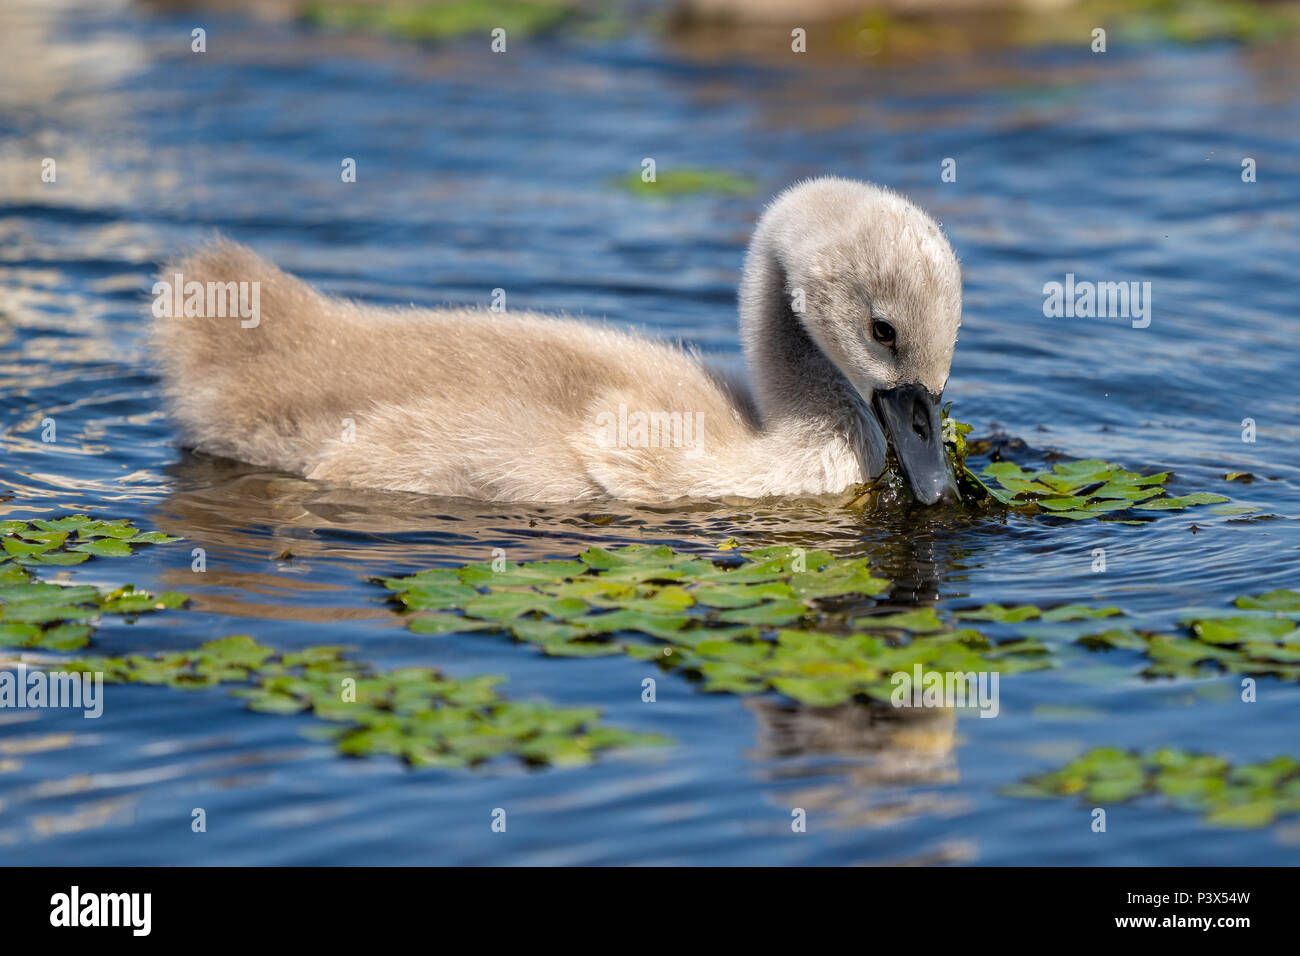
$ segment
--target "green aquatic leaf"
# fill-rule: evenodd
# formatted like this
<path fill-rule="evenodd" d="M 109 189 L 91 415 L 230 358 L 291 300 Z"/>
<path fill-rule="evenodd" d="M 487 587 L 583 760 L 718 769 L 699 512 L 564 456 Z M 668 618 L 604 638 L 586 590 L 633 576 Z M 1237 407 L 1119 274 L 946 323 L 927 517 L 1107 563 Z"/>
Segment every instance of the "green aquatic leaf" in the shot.
<path fill-rule="evenodd" d="M 61 624 L 40 631 L 38 636 L 24 644 L 23 646 L 55 651 L 67 651 L 78 650 L 88 645 L 92 627 L 84 624 Z"/>
<path fill-rule="evenodd" d="M 1033 481 L 1037 476 L 1038 472 L 1030 471 L 1023 469 L 1017 464 L 1007 461 L 989 463 L 983 470 L 982 474 L 995 479 L 1000 482 L 1004 479 L 1023 481 Z"/>
<path fill-rule="evenodd" d="M 1133 630 L 1124 628 L 1114 628 L 1101 632 L 1082 636 L 1076 639 L 1078 643 L 1090 648 L 1116 648 L 1128 650 L 1146 651 L 1148 647 L 1148 640 Z"/>
<path fill-rule="evenodd" d="M 41 530 L 50 531 L 74 531 L 84 526 L 94 524 L 94 520 L 85 514 L 67 516 L 56 519 L 45 519 L 37 518 L 32 520 L 30 524 Z M 6 533 L 16 530 L 14 526 L 26 526 L 26 522 L 4 522 L 0 529 Z"/>
<path fill-rule="evenodd" d="M 541 642 L 541 649 L 544 655 L 559 657 L 591 657 L 620 656 L 624 654 L 624 645 L 615 642 L 573 641 L 557 641 Z"/>
<path fill-rule="evenodd" d="M 578 625 L 539 620 L 520 619 L 512 620 L 509 625 L 515 638 L 524 642 L 548 645 L 572 641 L 575 639 L 589 636 L 592 632 Z"/>
<path fill-rule="evenodd" d="M 124 540 L 131 544 L 154 544 L 169 543 L 181 540 L 180 538 L 168 535 L 161 532 L 139 532 Z"/>
<path fill-rule="evenodd" d="M 0 560 L 0 588 L 7 588 L 15 585 L 29 583 L 32 576 L 20 565 L 4 563 Z"/>
<path fill-rule="evenodd" d="M 1131 775 L 1109 779 L 1094 780 L 1088 784 L 1086 792 L 1088 800 L 1099 803 L 1111 803 L 1128 801 L 1143 795 L 1147 790 L 1147 782 L 1145 776 L 1139 771 L 1134 771 Z"/>
<path fill-rule="evenodd" d="M 405 577 L 376 577 L 369 580 L 381 583 L 390 590 L 400 592 L 438 587 L 457 586 L 461 585 L 460 568 L 433 568 Z"/>
<path fill-rule="evenodd" d="M 113 520 L 94 520 L 78 527 L 78 536 L 80 540 L 106 537 L 116 539 L 124 539 L 136 536 L 137 530 L 125 519 L 117 519 Z"/>
<path fill-rule="evenodd" d="M 1113 480 L 1109 483 L 1105 484 L 1089 493 L 1092 498 L 1101 499 L 1121 499 L 1134 502 L 1142 501 L 1163 494 L 1162 488 L 1115 482 Z"/>
<path fill-rule="evenodd" d="M 757 181 L 750 177 L 724 170 L 686 167 L 656 169 L 655 181 L 644 181 L 642 169 L 612 181 L 614 184 L 631 193 L 647 197 L 670 198 L 703 193 L 713 193 L 738 196 L 748 196 L 757 189 Z"/>
<path fill-rule="evenodd" d="M 760 693 L 769 689 L 767 684 L 745 669 L 731 668 L 724 664 L 711 663 L 703 665 L 701 669 L 704 690 L 711 693 L 727 693 L 741 695 Z"/>
<path fill-rule="evenodd" d="M 1100 513 L 1125 510 L 1131 506 L 1131 502 L 1123 499 L 1102 499 L 1098 500 L 1093 500 L 1084 505 L 1081 510 L 1095 514 Z"/>
<path fill-rule="evenodd" d="M 1024 505 L 1026 503 L 1018 499 L 1016 493 L 996 487 L 986 486 L 988 492 L 991 496 L 1004 505 L 1015 507 Z"/>
<path fill-rule="evenodd" d="M 245 635 L 233 635 L 203 643 L 199 650 L 201 660 L 215 661 L 225 664 L 253 669 L 261 666 L 273 653 L 270 649 L 260 644 L 252 637 Z"/>
<path fill-rule="evenodd" d="M 571 619 L 571 623 L 591 634 L 614 633 L 620 631 L 631 631 L 671 640 L 688 622 L 686 615 L 674 615 L 654 614 L 643 611 L 621 609 L 595 614 L 591 614 Z"/>
<path fill-rule="evenodd" d="M 1055 464 L 1052 469 L 1053 473 L 1069 476 L 1086 476 L 1098 473 L 1110 473 L 1116 466 L 1097 459 L 1081 459 Z"/>
<path fill-rule="evenodd" d="M 808 612 L 802 602 L 794 600 L 772 600 L 757 606 L 732 609 L 719 614 L 717 619 L 724 622 L 755 625 L 769 627 L 785 626 L 799 620 Z"/>
<path fill-rule="evenodd" d="M 1192 506 L 1221 503 L 1231 500 L 1224 496 L 1205 492 L 1199 492 L 1182 496 L 1158 498 L 1146 501 L 1133 506 L 1137 510 L 1181 510 Z"/>
<path fill-rule="evenodd" d="M 1266 827 L 1275 819 L 1300 812 L 1300 763 L 1289 757 L 1236 766 L 1221 757 L 1165 747 L 1143 755 L 1113 748 L 1096 748 L 1057 769 L 1036 775 L 1004 791 L 1008 796 L 1033 797 L 1080 796 L 1089 803 L 1104 803 L 1161 796 L 1171 808 L 1201 813 L 1209 826 L 1238 827 Z"/>
<path fill-rule="evenodd" d="M 117 590 L 100 596 L 100 610 L 107 614 L 138 614 L 142 612 L 178 608 L 184 606 L 189 600 L 187 596 L 176 592 L 166 592 L 156 595 L 143 591 L 137 591 L 131 584 Z"/>
<path fill-rule="evenodd" d="M 707 568 L 694 569 L 692 576 L 697 582 L 736 585 L 773 582 L 791 577 L 785 562 L 779 559 L 773 559 L 755 563 L 746 563 L 737 567 L 719 568 L 711 565 Z"/>
<path fill-rule="evenodd" d="M 1271 611 L 1289 611 L 1300 612 L 1300 592 L 1292 589 L 1278 589 L 1255 596 L 1246 596 L 1238 597 L 1234 602 L 1237 607 L 1245 609 L 1257 609 Z"/>
<path fill-rule="evenodd" d="M 0 588 L 0 603 L 12 608 L 19 605 L 40 603 L 45 604 L 79 604 L 98 603 L 100 596 L 99 590 L 89 585 L 61 585 L 35 581 L 19 584 Z"/>
<path fill-rule="evenodd" d="M 476 598 L 465 605 L 464 612 L 469 616 L 484 619 L 507 619 L 531 613 L 540 613 L 563 619 L 581 614 L 588 610 L 588 606 L 578 599 L 556 598 L 527 591 L 494 591 Z"/>
<path fill-rule="evenodd" d="M 2 614 L 4 622 L 45 624 L 61 621 L 72 621 L 93 619 L 100 614 L 97 608 L 51 602 L 29 602 L 21 604 L 6 604 Z"/>
<path fill-rule="evenodd" d="M 28 542 L 15 537 L 5 537 L 0 543 L 8 554 L 19 557 L 23 557 L 41 554 L 57 547 L 57 545 L 40 542 Z"/>
<path fill-rule="evenodd" d="M 664 615 L 678 615 L 695 604 L 695 597 L 684 588 L 674 585 L 644 589 L 644 596 L 621 596 L 618 600 L 594 596 L 588 600 L 597 608 L 618 609 Z"/>
<path fill-rule="evenodd" d="M 398 598 L 404 606 L 414 611 L 432 611 L 461 609 L 480 596 L 475 588 L 460 584 L 436 585 L 426 584 L 399 593 Z"/>
<path fill-rule="evenodd" d="M 955 611 L 954 617 L 965 620 L 978 620 L 1008 623 L 1017 623 L 1038 617 L 1041 612 L 1037 607 L 1030 605 L 1022 605 L 1010 607 L 989 604 L 979 608 L 971 608 Z"/>
<path fill-rule="evenodd" d="M 125 541 L 112 537 L 83 540 L 80 544 L 71 546 L 70 550 L 102 557 L 123 557 L 131 555 L 133 551 L 132 546 Z"/>
<path fill-rule="evenodd" d="M 890 587 L 890 581 L 872 575 L 865 559 L 833 565 L 824 570 L 795 573 L 789 577 L 789 585 L 795 597 L 806 600 L 844 597 L 857 595 L 876 596 L 886 593 Z"/>
<path fill-rule="evenodd" d="M 1192 632 L 1202 641 L 1217 644 L 1264 640 L 1277 641 L 1289 636 L 1296 630 L 1296 622 L 1283 618 L 1231 617 L 1194 620 L 1191 624 Z"/>
<path fill-rule="evenodd" d="M 1093 607 L 1082 605 L 1073 604 L 1059 607 L 1043 612 L 1041 619 L 1046 622 L 1059 622 L 1103 618 L 1120 615 L 1124 612 L 1115 606 Z"/>
<path fill-rule="evenodd" d="M 1225 804 L 1212 807 L 1205 816 L 1205 823 L 1212 825 L 1240 828 L 1255 828 L 1267 826 L 1278 816 L 1280 808 L 1277 802 L 1269 800 L 1261 800 L 1252 802 L 1235 804 Z"/>
<path fill-rule="evenodd" d="M 783 582 L 765 582 L 767 583 L 734 585 L 718 584 L 703 585 L 694 592 L 695 601 L 704 606 L 722 609 L 751 607 L 769 599 L 788 599 L 794 596 L 791 586 Z"/>
<path fill-rule="evenodd" d="M 1147 486 L 1164 484 L 1172 476 L 1172 472 L 1162 472 L 1144 476 L 1137 473 L 1117 469 L 1112 472 L 1111 482 L 1115 483 L 1134 486 Z"/>
<path fill-rule="evenodd" d="M 1273 661 L 1285 663 L 1300 663 L 1300 646 L 1279 646 L 1271 643 L 1255 642 L 1248 641 L 1241 646 L 1241 653 L 1245 658 L 1255 661 Z"/>
<path fill-rule="evenodd" d="M 1092 467 L 1080 470 L 1070 469 L 1063 465 L 1056 465 L 1052 472 L 1039 472 L 1036 481 L 1049 487 L 1052 491 L 1062 495 L 1071 495 L 1082 489 L 1099 484 L 1105 485 L 1111 479 L 1111 469 L 1102 462 L 1099 468 Z M 1087 462 L 1077 464 L 1089 464 Z"/>
<path fill-rule="evenodd" d="M 851 681 L 784 677 L 778 677 L 771 680 L 771 685 L 776 691 L 805 705 L 825 707 L 841 704 L 851 700 L 856 694 L 855 686 Z"/>
<path fill-rule="evenodd" d="M 934 607 L 925 607 L 903 612 L 855 619 L 852 626 L 865 630 L 894 629 L 918 633 L 942 631 L 946 626 L 937 616 Z"/>
<path fill-rule="evenodd" d="M 62 531 L 46 531 L 31 529 L 18 532 L 18 537 L 30 542 L 46 545 L 46 550 L 59 547 L 66 541 L 69 533 Z"/>
<path fill-rule="evenodd" d="M 774 562 L 784 571 L 791 573 L 815 573 L 843 563 L 829 552 L 822 550 L 807 550 L 794 546 L 773 546 L 753 549 L 746 554 L 746 559 L 751 562 L 765 565 Z"/>
<path fill-rule="evenodd" d="M 1258 512 L 1260 509 L 1254 506 L 1237 503 L 1230 503 L 1228 504 L 1216 505 L 1209 508 L 1209 513 L 1218 516 L 1239 516 Z"/>
<path fill-rule="evenodd" d="M 91 558 L 91 554 L 65 551 L 60 552 L 47 551 L 19 558 L 20 563 L 29 566 L 72 566 L 85 562 Z"/>
<path fill-rule="evenodd" d="M 460 569 L 460 578 L 463 583 L 472 587 L 510 587 L 557 583 L 574 577 L 584 572 L 588 566 L 579 561 L 541 561 L 524 564 L 505 563 L 501 570 L 495 570 L 490 564 L 470 565 Z"/>
<path fill-rule="evenodd" d="M 492 622 L 475 620 L 450 613 L 424 613 L 413 616 L 407 623 L 408 628 L 415 633 L 440 635 L 460 632 L 464 633 L 479 630 L 499 630 L 502 625 Z"/>
<path fill-rule="evenodd" d="M 1039 506 L 1050 511 L 1071 511 L 1079 509 L 1086 505 L 1090 499 L 1082 496 L 1068 496 L 1064 497 L 1047 498 L 1036 501 Z"/>
<path fill-rule="evenodd" d="M 570 0 L 310 0 L 301 9 L 301 16 L 308 22 L 320 27 L 373 31 L 415 40 L 442 41 L 456 37 L 481 34 L 487 36 L 493 29 L 502 28 L 511 37 L 523 38 L 552 30 L 572 17 L 579 7 Z"/>

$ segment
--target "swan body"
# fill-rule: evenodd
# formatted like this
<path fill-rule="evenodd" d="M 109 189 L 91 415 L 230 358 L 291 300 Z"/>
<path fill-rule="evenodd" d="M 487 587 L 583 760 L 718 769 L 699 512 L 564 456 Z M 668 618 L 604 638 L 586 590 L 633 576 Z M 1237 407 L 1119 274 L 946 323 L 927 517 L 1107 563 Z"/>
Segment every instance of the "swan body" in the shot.
<path fill-rule="evenodd" d="M 718 373 L 691 350 L 608 327 L 536 314 L 470 309 L 380 308 L 328 297 L 236 243 L 217 242 L 164 268 L 164 279 L 180 273 L 186 283 L 257 283 L 260 314 L 255 324 L 214 314 L 159 317 L 154 324 L 169 408 L 186 444 L 206 452 L 340 484 L 502 501 L 574 501 L 610 498 L 651 503 L 687 497 L 814 495 L 837 492 L 882 473 L 891 443 L 918 499 L 928 504 L 953 494 L 943 457 L 937 412 L 960 322 L 961 282 L 957 261 L 936 223 L 901 196 L 868 184 L 824 177 L 790 188 L 765 210 L 747 254 L 741 288 L 741 333 L 753 389 Z M 887 321 L 895 339 L 884 345 L 872 336 Z"/>

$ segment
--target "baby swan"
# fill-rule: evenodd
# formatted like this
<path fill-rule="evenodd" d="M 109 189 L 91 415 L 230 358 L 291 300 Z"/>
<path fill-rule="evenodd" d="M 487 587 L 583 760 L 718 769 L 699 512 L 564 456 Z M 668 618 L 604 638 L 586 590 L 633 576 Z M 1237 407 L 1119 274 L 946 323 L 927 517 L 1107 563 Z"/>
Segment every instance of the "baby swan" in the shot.
<path fill-rule="evenodd" d="M 678 346 L 598 325 L 534 314 L 468 309 L 379 308 L 328 297 L 239 245 L 220 241 L 164 269 L 163 281 L 184 281 L 187 315 L 157 319 L 156 330 L 170 410 L 186 444 L 205 452 L 340 484 L 501 501 L 571 501 L 607 498 L 644 502 L 729 496 L 750 497 L 831 494 L 882 474 L 890 445 L 916 499 L 925 505 L 956 498 L 942 444 L 939 408 L 960 324 L 961 282 L 959 264 L 936 222 L 905 198 L 872 184 L 822 177 L 785 190 L 763 213 L 746 255 L 740 292 L 740 331 L 753 389 L 733 382 Z M 260 306 L 256 324 L 198 294 L 190 302 L 189 290 L 236 282 L 259 283 Z"/>

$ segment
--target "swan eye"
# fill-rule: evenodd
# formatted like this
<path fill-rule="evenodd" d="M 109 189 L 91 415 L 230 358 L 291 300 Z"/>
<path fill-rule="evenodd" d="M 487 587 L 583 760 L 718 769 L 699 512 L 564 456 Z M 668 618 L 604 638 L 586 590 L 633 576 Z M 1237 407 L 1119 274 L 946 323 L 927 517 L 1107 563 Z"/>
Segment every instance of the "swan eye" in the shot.
<path fill-rule="evenodd" d="M 896 331 L 890 323 L 877 319 L 872 322 L 871 329 L 873 337 L 876 341 L 884 345 L 892 347 L 896 339 Z"/>

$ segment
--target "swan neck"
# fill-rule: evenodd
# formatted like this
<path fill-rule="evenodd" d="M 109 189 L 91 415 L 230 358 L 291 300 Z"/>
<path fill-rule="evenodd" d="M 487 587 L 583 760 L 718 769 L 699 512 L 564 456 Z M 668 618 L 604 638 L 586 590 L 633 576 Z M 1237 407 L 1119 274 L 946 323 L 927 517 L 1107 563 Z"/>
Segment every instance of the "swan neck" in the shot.
<path fill-rule="evenodd" d="M 774 423 L 789 418 L 840 424 L 863 404 L 845 377 L 812 339 L 793 309 L 799 290 L 791 288 L 785 266 L 771 246 L 757 237 L 746 259 L 740 293 L 740 322 L 742 343 L 763 420 Z"/>
<path fill-rule="evenodd" d="M 786 430 L 811 442 L 843 441 L 851 445 L 868 477 L 875 477 L 883 468 L 886 451 L 884 434 L 865 400 L 814 341 L 793 309 L 799 290 L 791 288 L 788 271 L 778 251 L 760 229 L 747 255 L 740 290 L 741 339 L 765 430 Z"/>

